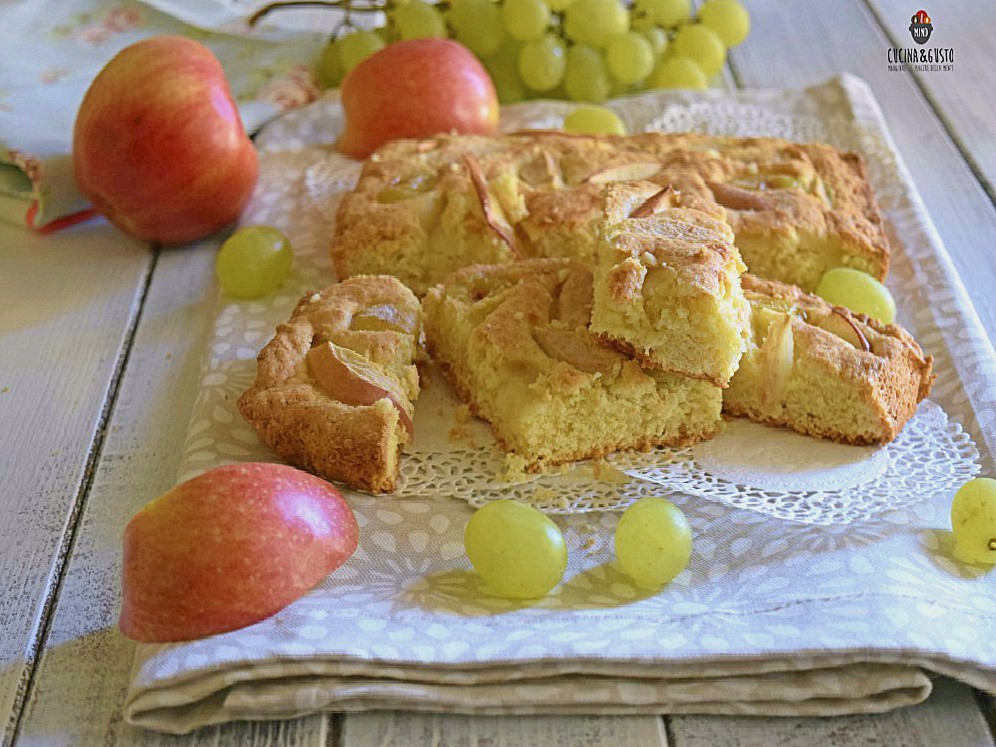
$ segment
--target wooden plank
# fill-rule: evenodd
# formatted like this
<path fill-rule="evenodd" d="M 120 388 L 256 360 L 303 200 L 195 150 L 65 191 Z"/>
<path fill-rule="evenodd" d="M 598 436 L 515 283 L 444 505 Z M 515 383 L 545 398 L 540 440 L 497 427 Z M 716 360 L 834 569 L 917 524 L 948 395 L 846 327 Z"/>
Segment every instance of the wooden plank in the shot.
<path fill-rule="evenodd" d="M 122 722 L 122 708 L 135 647 L 116 631 L 120 582 L 120 538 L 127 520 L 145 503 L 174 484 L 199 379 L 200 358 L 214 312 L 213 260 L 217 246 L 207 241 L 199 246 L 163 251 L 153 275 L 92 486 L 83 511 L 61 589 L 18 732 L 18 744 L 76 745 L 128 743 L 149 745 L 182 744 L 304 745 L 324 747 L 328 737 L 328 716 L 265 724 L 235 724 L 202 730 L 195 735 L 179 739 L 137 730 Z"/>
<path fill-rule="evenodd" d="M 948 0 L 941 4 L 934 3 L 927 9 L 931 17 L 933 30 L 927 47 L 952 49 L 954 53 L 954 70 L 913 72 L 918 84 L 928 97 L 963 153 L 969 160 L 977 177 L 981 179 L 991 199 L 996 201 L 996 142 L 992 135 L 996 112 L 992 94 L 996 89 L 996 68 L 990 62 L 996 36 L 996 3 L 973 0 Z M 911 11 L 909 3 L 904 0 L 869 0 L 881 27 L 896 46 L 915 46 L 908 32 Z"/>
<path fill-rule="evenodd" d="M 752 19 L 752 31 L 746 42 L 731 51 L 731 62 L 744 87 L 802 87 L 815 84 L 846 71 L 860 76 L 869 83 L 886 116 L 891 133 L 960 276 L 992 341 L 996 339 L 996 304 L 992 304 L 992 288 L 996 286 L 996 262 L 991 262 L 992 247 L 996 246 L 996 209 L 908 73 L 888 71 L 887 50 L 891 45 L 867 8 L 857 0 L 830 3 L 814 0 L 785 3 L 778 0 L 746 0 Z M 977 15 L 977 21 L 984 24 L 984 16 Z"/>
<path fill-rule="evenodd" d="M 546 716 L 524 717 L 471 716 L 398 712 L 350 713 L 345 720 L 341 747 L 381 747 L 387 745 L 445 745 L 451 747 L 573 747 L 580 745 L 587 747 L 618 747 L 622 745 L 639 745 L 643 747 L 668 744 L 661 719 L 654 716 Z"/>
<path fill-rule="evenodd" d="M 932 696 L 923 704 L 882 714 L 824 718 L 741 718 L 710 716 L 683 716 L 669 718 L 669 731 L 673 747 L 712 747 L 717 744 L 726 747 L 801 747 L 805 745 L 824 745 L 828 747 L 855 747 L 869 745 L 902 745 L 906 747 L 982 747 L 992 744 L 992 736 L 969 687 L 949 679 L 943 678 L 936 681 Z"/>
<path fill-rule="evenodd" d="M 153 256 L 149 248 L 96 221 L 61 234 L 44 237 L 0 224 L 0 437 L 0 511 L 4 515 L 0 527 L 0 742 L 11 735 L 36 655 L 37 643 L 63 562 L 68 533 L 79 507 L 81 485 L 87 482 L 96 434 L 104 419 L 106 399 L 116 378 L 140 302 Z"/>

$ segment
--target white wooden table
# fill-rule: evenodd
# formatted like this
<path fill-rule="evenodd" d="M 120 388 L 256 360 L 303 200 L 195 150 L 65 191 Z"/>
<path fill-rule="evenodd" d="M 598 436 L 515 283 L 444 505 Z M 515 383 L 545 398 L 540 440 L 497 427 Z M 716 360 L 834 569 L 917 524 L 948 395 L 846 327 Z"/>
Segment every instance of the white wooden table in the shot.
<path fill-rule="evenodd" d="M 119 603 L 120 536 L 127 519 L 146 502 L 173 484 L 198 377 L 198 366 L 216 292 L 213 277 L 214 241 L 183 248 L 150 247 L 125 237 L 98 221 L 43 238 L 0 225 L 0 742 L 18 744 L 215 744 L 332 745 L 405 744 L 502 745 L 583 744 L 718 745 L 989 745 L 996 730 L 994 700 L 953 681 L 940 679 L 930 700 L 918 706 L 878 716 L 823 719 L 785 719 L 667 716 L 632 719 L 478 719 L 390 714 L 355 716 L 320 715 L 288 722 L 228 725 L 177 739 L 140 731 L 123 724 L 121 710 L 134 647 L 114 630 Z M 996 339 L 996 104 L 996 1 L 948 0 L 928 6 L 937 38 L 955 49 L 955 71 L 916 74 L 888 71 L 887 48 L 912 45 L 906 27 L 917 6 L 895 0 L 748 0 L 754 24 L 748 41 L 733 52 L 725 78 L 732 87 L 805 86 L 847 70 L 868 80 L 885 112 L 897 144 L 991 340 Z"/>

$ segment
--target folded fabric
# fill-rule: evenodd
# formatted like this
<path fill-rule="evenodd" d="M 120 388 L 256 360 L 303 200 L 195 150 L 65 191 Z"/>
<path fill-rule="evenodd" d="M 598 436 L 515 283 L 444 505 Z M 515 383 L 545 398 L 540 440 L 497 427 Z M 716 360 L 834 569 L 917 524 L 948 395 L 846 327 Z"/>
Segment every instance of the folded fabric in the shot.
<path fill-rule="evenodd" d="M 996 694 L 996 573 L 951 559 L 950 491 L 925 478 L 900 504 L 883 504 L 860 484 L 798 516 L 762 500 L 742 504 L 677 491 L 668 495 L 688 516 L 695 536 L 691 564 L 659 592 L 641 589 L 615 567 L 612 536 L 618 513 L 569 509 L 556 519 L 567 539 L 570 559 L 563 583 L 541 601 L 518 603 L 492 596 L 464 555 L 463 530 L 473 510 L 465 487 L 477 479 L 486 430 L 464 460 L 440 464 L 428 488 L 406 497 L 345 493 L 362 529 L 357 554 L 308 594 L 267 620 L 242 630 L 188 643 L 138 647 L 125 714 L 132 724 L 175 733 L 229 720 L 283 718 L 312 712 L 396 708 L 468 713 L 694 713 L 825 715 L 879 711 L 920 701 L 930 692 L 929 672 L 945 674 Z M 729 135 L 777 135 L 863 151 L 900 257 L 889 280 L 903 325 L 928 344 L 946 384 L 934 393 L 939 406 L 966 430 L 957 440 L 989 469 L 996 441 L 996 360 L 885 130 L 881 113 L 863 82 L 847 77 L 805 91 L 658 93 L 615 103 L 632 129 L 698 130 Z M 183 479 L 227 460 L 274 460 L 235 411 L 234 401 L 253 379 L 253 359 L 275 325 L 288 317 L 299 292 L 332 282 L 327 243 L 338 200 L 355 182 L 359 165 L 327 148 L 342 118 L 339 101 L 330 96 L 275 120 L 260 133 L 264 176 L 247 218 L 284 229 L 295 248 L 295 272 L 279 294 L 245 303 L 223 302 L 212 334 L 183 459 Z M 503 128 L 557 127 L 569 103 L 532 102 L 503 110 Z M 443 380 L 431 375 L 418 407 L 435 408 Z M 450 440 L 450 429 L 420 430 L 416 413 L 416 449 L 423 439 Z M 450 418 L 453 431 L 466 432 L 476 423 Z M 423 468 L 415 453 L 406 457 L 406 470 Z M 944 455 L 925 448 L 925 466 Z"/>
<path fill-rule="evenodd" d="M 210 47 L 222 62 L 248 131 L 253 132 L 277 113 L 313 100 L 320 91 L 311 70 L 325 39 L 320 25 L 300 29 L 300 16 L 274 14 L 257 30 L 250 30 L 244 21 L 253 8 L 243 4 L 237 13 L 231 4 L 213 0 L 186 2 L 178 0 L 122 1 L 109 4 L 87 0 L 0 3 L 0 46 L 4 51 L 4 64 L 0 69 L 0 221 L 44 231 L 51 231 L 93 214 L 76 189 L 72 173 L 71 155 L 73 122 L 84 93 L 103 65 L 124 47 L 146 37 L 159 34 L 180 34 L 196 38 Z M 294 28 L 281 22 L 294 21 Z"/>

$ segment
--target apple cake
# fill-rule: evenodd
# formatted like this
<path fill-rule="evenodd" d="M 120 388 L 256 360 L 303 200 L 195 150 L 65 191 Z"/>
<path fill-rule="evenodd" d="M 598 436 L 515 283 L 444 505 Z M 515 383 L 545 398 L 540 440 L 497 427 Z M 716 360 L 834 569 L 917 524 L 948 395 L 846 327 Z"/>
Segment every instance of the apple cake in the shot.
<path fill-rule="evenodd" d="M 393 276 L 357 276 L 305 296 L 298 303 L 289 321 L 277 327 L 275 336 L 258 354 L 256 382 L 237 401 L 242 415 L 268 445 L 287 462 L 331 480 L 344 482 L 352 487 L 373 492 L 388 492 L 397 488 L 400 451 L 411 439 L 413 404 L 419 393 L 418 373 L 414 361 L 420 338 L 420 303 L 413 293 Z"/>
<path fill-rule="evenodd" d="M 925 354 L 909 333 L 897 325 L 887 325 L 864 315 L 856 314 L 788 285 L 743 274 L 741 282 L 752 311 L 748 347 L 728 388 L 723 393 L 723 409 L 726 414 L 745 416 L 763 423 L 789 427 L 803 434 L 854 444 L 889 443 L 916 411 L 918 403 L 928 395 L 933 381 L 931 356 Z"/>
<path fill-rule="evenodd" d="M 887 238 L 860 156 L 820 144 L 797 144 L 773 138 L 735 139 L 696 134 L 647 133 L 629 136 L 592 136 L 543 131 L 526 131 L 499 137 L 444 135 L 425 140 L 399 140 L 384 145 L 365 163 L 355 190 L 341 201 L 331 253 L 340 279 L 357 274 L 393 273 L 420 296 L 451 271 L 472 264 L 493 264 L 538 257 L 566 257 L 591 265 L 595 259 L 604 185 L 618 181 L 645 180 L 679 189 L 683 194 L 723 206 L 745 264 L 755 274 L 813 289 L 826 269 L 846 265 L 884 279 L 890 259 Z"/>
<path fill-rule="evenodd" d="M 713 203 L 698 201 L 669 185 L 663 188 L 651 182 L 632 181 L 609 183 L 604 190 L 604 217 L 594 266 L 594 301 L 590 330 L 649 364 L 686 377 L 706 380 L 725 388 L 737 368 L 744 346 L 749 310 L 738 280 L 745 267 L 735 246 L 729 225 L 723 219 L 723 209 Z"/>
<path fill-rule="evenodd" d="M 546 465 L 600 456 L 613 451 L 690 443 L 713 436 L 721 421 L 721 390 L 709 382 L 677 376 L 655 368 L 644 368 L 636 358 L 613 347 L 605 346 L 588 330 L 593 294 L 591 271 L 582 264 L 564 259 L 534 259 L 506 265 L 472 266 L 458 271 L 428 293 L 423 302 L 427 348 L 473 413 L 490 422 L 497 441 L 534 471 Z"/>

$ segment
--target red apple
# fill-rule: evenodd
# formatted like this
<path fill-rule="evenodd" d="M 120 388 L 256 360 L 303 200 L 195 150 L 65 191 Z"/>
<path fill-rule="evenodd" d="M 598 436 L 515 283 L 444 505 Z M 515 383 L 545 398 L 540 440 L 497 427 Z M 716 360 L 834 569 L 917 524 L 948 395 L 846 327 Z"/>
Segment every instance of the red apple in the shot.
<path fill-rule="evenodd" d="M 197 240 L 235 221 L 251 195 L 258 176 L 257 152 L 244 130 L 221 66 L 207 46 L 180 36 L 156 36 L 126 47 L 105 66 L 90 86 L 79 109 L 74 129 L 73 160 L 76 180 L 81 193 L 119 229 L 145 240 L 174 243 Z"/>
<path fill-rule="evenodd" d="M 238 629 L 269 617 L 297 599 L 350 557 L 358 544 L 358 525 L 351 510 L 334 486 L 308 473 L 280 464 L 244 463 L 215 468 L 181 484 L 146 505 L 127 525 L 124 536 L 123 579 L 123 606 L 118 626 L 126 636 L 145 643 L 187 640 Z"/>
<path fill-rule="evenodd" d="M 373 54 L 351 70 L 342 83 L 341 98 L 345 116 L 345 127 L 337 145 L 344 154 L 363 159 L 385 142 L 398 138 L 419 138 L 452 131 L 465 134 L 489 134 L 497 127 L 499 115 L 498 101 L 494 86 L 484 67 L 470 51 L 457 42 L 448 39 L 424 38 L 394 43 Z"/>

